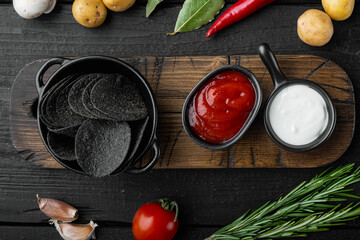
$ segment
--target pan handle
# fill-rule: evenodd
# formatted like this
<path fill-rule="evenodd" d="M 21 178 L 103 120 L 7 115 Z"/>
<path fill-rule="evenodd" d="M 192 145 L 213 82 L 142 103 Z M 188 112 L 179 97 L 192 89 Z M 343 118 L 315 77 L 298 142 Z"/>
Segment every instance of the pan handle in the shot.
<path fill-rule="evenodd" d="M 149 163 L 143 167 L 139 168 L 138 168 L 133 167 L 125 171 L 128 173 L 135 175 L 142 174 L 148 172 L 156 163 L 160 155 L 160 150 L 158 142 L 156 136 L 155 138 L 152 146 L 154 151 L 154 156 L 150 162 L 149 160 Z"/>
<path fill-rule="evenodd" d="M 279 66 L 276 58 L 270 47 L 267 43 L 264 43 L 260 45 L 259 50 L 259 54 L 261 59 L 268 70 L 274 83 L 276 89 L 279 85 L 280 85 L 288 81 L 287 80 L 287 79 L 281 70 Z"/>
<path fill-rule="evenodd" d="M 43 77 L 45 72 L 52 66 L 58 64 L 62 66 L 67 63 L 70 59 L 56 57 L 56 58 L 49 59 L 47 62 L 46 61 L 42 67 L 41 67 L 36 76 L 36 87 L 39 95 L 41 95 L 43 91 L 43 89 L 45 85 L 43 81 Z"/>

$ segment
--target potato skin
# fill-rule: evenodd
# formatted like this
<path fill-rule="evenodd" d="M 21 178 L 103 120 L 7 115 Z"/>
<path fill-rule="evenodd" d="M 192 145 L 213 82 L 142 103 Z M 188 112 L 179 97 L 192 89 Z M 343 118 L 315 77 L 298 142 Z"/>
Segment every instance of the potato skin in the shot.
<path fill-rule="evenodd" d="M 75 19 L 78 23 L 86 27 L 87 27 L 91 28 L 100 26 L 105 20 L 107 15 L 107 10 L 105 6 L 102 1 L 103 0 L 75 0 L 72 7 L 72 12 Z"/>
<path fill-rule="evenodd" d="M 353 11 L 355 3 L 355 0 L 322 0 L 322 5 L 325 11 L 332 19 L 337 21 L 341 21 L 345 20 L 350 17 Z"/>
<path fill-rule="evenodd" d="M 312 46 L 322 46 L 329 42 L 333 34 L 333 25 L 331 19 L 327 14 L 322 11 L 315 9 L 310 9 L 303 13 L 299 18 L 297 22 L 297 30 L 299 38 L 304 42 Z"/>
<path fill-rule="evenodd" d="M 124 11 L 128 9 L 134 4 L 136 0 L 103 0 L 103 1 L 107 8 L 111 10 L 116 12 L 120 12 Z"/>

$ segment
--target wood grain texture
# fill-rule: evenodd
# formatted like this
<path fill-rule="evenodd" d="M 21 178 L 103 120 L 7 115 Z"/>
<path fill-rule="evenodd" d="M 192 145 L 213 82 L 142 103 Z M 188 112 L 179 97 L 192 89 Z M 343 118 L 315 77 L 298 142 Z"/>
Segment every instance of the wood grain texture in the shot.
<path fill-rule="evenodd" d="M 227 150 L 219 151 L 212 151 L 201 147 L 192 142 L 183 130 L 181 119 L 182 105 L 187 95 L 191 90 L 207 73 L 220 66 L 228 64 L 229 59 L 231 64 L 237 64 L 249 69 L 257 76 L 264 94 L 263 105 L 273 89 L 273 84 L 269 74 L 258 56 L 246 56 L 221 56 L 157 57 L 136 57 L 122 59 L 139 70 L 148 80 L 155 94 L 158 106 L 159 116 L 158 136 L 161 150 L 161 156 L 155 168 L 167 169 L 174 168 L 293 168 L 316 167 L 326 165 L 338 159 L 346 150 L 352 139 L 355 121 L 355 108 L 354 91 L 350 80 L 345 72 L 337 65 L 330 61 L 319 57 L 308 55 L 291 56 L 287 55 L 279 56 L 279 63 L 288 77 L 306 79 L 316 82 L 324 87 L 333 99 L 337 110 L 337 125 L 331 138 L 323 145 L 311 151 L 302 153 L 294 153 L 283 150 L 270 140 L 263 125 L 262 115 L 262 109 L 247 134 L 236 144 Z M 20 72 L 14 82 L 11 95 L 10 124 L 13 142 L 18 152 L 28 161 L 46 168 L 57 168 L 61 167 L 49 154 L 43 144 L 37 128 L 37 122 L 31 111 L 36 108 L 37 94 L 34 84 L 34 78 L 44 59 L 27 64 Z"/>
<path fill-rule="evenodd" d="M 58 240 L 62 239 L 56 230 L 54 226 L 44 226 L 45 224 L 41 226 L 25 226 L 27 225 L 21 227 L 17 226 L 0 226 L 0 239 L 6 240 L 13 239 L 47 239 Z M 97 222 L 99 226 L 96 228 L 95 233 L 96 239 L 101 240 L 112 239 L 127 240 L 134 239 L 131 228 L 132 227 L 126 226 L 127 227 L 115 225 L 109 226 L 105 225 L 101 222 Z M 179 232 L 173 240 L 178 240 L 182 239 L 191 240 L 200 240 L 205 238 L 209 236 L 212 232 L 216 231 L 216 228 L 197 228 L 193 227 L 181 226 Z"/>
<path fill-rule="evenodd" d="M 37 226 L 26 225 L 22 226 L 0 226 L 0 239 L 47 239 L 58 240 L 62 239 L 59 235 L 54 227 L 50 226 Z M 114 239 L 129 240 L 133 238 L 131 227 L 123 227 L 115 225 L 113 226 L 105 226 L 100 222 L 100 227 L 96 228 L 95 236 L 99 240 Z M 359 229 L 336 229 L 329 232 L 313 233 L 306 238 L 308 240 L 333 240 L 337 239 L 346 240 L 357 240 L 360 233 Z M 174 240 L 202 240 L 209 236 L 218 229 L 215 227 L 195 227 L 181 226 Z M 294 238 L 288 238 L 288 240 L 292 240 Z M 327 237 L 331 234 L 331 238 Z"/>
<path fill-rule="evenodd" d="M 208 169 L 154 170 L 144 175 L 135 177 L 126 174 L 97 179 L 81 175 L 62 169 L 45 169 L 30 163 L 21 158 L 12 145 L 9 121 L 11 87 L 16 75 L 25 64 L 39 59 L 57 56 L 82 56 L 93 55 L 128 56 L 216 55 L 237 54 L 256 54 L 258 46 L 263 42 L 268 42 L 276 53 L 289 54 L 315 54 L 332 60 L 343 67 L 353 81 L 357 102 L 360 95 L 360 71 L 359 67 L 360 57 L 360 12 L 357 6 L 350 19 L 340 22 L 333 22 L 335 30 L 333 38 L 327 46 L 316 48 L 302 43 L 298 38 L 296 32 L 296 20 L 302 13 L 310 8 L 321 9 L 320 1 L 310 0 L 285 0 L 287 4 L 274 4 L 237 23 L 210 39 L 204 37 L 210 24 L 196 31 L 169 37 L 164 35 L 173 29 L 181 5 L 164 1 L 148 20 L 145 16 L 145 4 L 138 4 L 126 12 L 117 14 L 111 13 L 102 27 L 97 29 L 87 29 L 74 22 L 71 13 L 71 4 L 58 4 L 53 13 L 34 20 L 24 20 L 18 17 L 10 4 L 0 4 L 0 182 L 0 225 L 5 226 L 0 229 L 0 239 L 12 240 L 25 239 L 59 239 L 51 227 L 47 230 L 35 224 L 47 224 L 47 219 L 36 207 L 35 194 L 61 199 L 77 206 L 81 211 L 82 221 L 95 220 L 102 224 L 97 239 L 131 239 L 130 231 L 120 229 L 111 234 L 104 230 L 106 221 L 114 221 L 121 226 L 124 221 L 130 227 L 133 215 L 138 207 L 146 202 L 162 197 L 167 197 L 179 201 L 181 225 L 189 225 L 201 231 L 208 226 L 217 226 L 200 234 L 197 239 L 201 239 L 220 227 L 234 220 L 250 208 L 255 209 L 270 200 L 274 200 L 288 192 L 301 182 L 310 178 L 326 169 Z M 311 234 L 308 239 L 326 240 L 339 239 L 358 239 L 360 219 L 337 229 L 317 234 Z M 331 166 L 355 162 L 359 165 L 360 147 L 360 139 L 359 118 L 357 118 L 354 138 L 349 148 L 343 156 Z M 187 233 L 192 233 L 191 229 L 183 228 L 179 239 L 189 240 Z M 353 185 L 354 193 L 360 195 L 360 185 Z M 311 1 L 319 4 L 298 4 L 297 2 L 306 3 Z M 360 111 L 358 103 L 355 108 Z M 227 4 L 223 11 L 231 5 Z"/>

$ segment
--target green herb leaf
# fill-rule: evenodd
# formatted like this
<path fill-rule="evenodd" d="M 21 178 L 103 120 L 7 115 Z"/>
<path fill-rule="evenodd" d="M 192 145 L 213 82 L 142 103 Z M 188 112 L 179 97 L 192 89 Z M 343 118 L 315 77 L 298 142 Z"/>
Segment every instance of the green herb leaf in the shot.
<path fill-rule="evenodd" d="M 183 5 L 178 17 L 174 31 L 168 35 L 174 35 L 179 32 L 186 32 L 194 30 L 199 28 L 209 22 L 211 22 L 220 11 L 224 5 L 225 1 L 223 0 L 186 0 Z"/>
<path fill-rule="evenodd" d="M 160 2 L 164 1 L 162 0 L 148 0 L 146 7 L 146 17 L 150 17 L 149 16 Z"/>
<path fill-rule="evenodd" d="M 335 205 L 334 202 L 341 202 L 350 198 L 358 199 L 360 197 L 349 193 L 352 189 L 347 187 L 360 181 L 360 168 L 354 169 L 354 164 L 349 164 L 330 171 L 326 171 L 319 175 L 315 176 L 312 180 L 304 182 L 299 185 L 287 194 L 274 202 L 268 202 L 256 210 L 247 212 L 232 223 L 220 229 L 206 240 L 238 240 L 240 239 L 253 240 L 265 238 L 270 239 L 289 237 L 305 237 L 307 233 L 323 231 L 328 230 L 328 227 L 339 226 L 360 216 L 360 203 L 355 204 L 351 203 L 344 207 L 340 204 Z"/>

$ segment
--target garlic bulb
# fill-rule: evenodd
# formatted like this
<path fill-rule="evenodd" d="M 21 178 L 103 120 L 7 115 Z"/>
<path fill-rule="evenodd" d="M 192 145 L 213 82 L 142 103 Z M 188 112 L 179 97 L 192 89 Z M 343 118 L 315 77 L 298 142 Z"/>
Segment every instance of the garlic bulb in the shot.
<path fill-rule="evenodd" d="M 99 225 L 95 224 L 92 220 L 89 224 L 83 224 L 63 223 L 59 223 L 59 221 L 55 220 L 54 220 L 50 223 L 54 224 L 57 230 L 61 236 L 64 240 L 86 240 L 95 239 L 95 228 Z"/>
<path fill-rule="evenodd" d="M 45 198 L 40 198 L 37 194 L 37 199 L 40 210 L 46 215 L 51 218 L 57 220 L 64 222 L 71 222 L 77 219 L 78 217 L 78 210 L 72 206 L 64 202 L 55 199 Z"/>
<path fill-rule="evenodd" d="M 54 8 L 56 4 L 56 0 L 13 0 L 13 5 L 16 12 L 22 17 L 28 19 L 30 19 L 38 17 L 44 13 L 46 14 L 51 12 Z"/>

